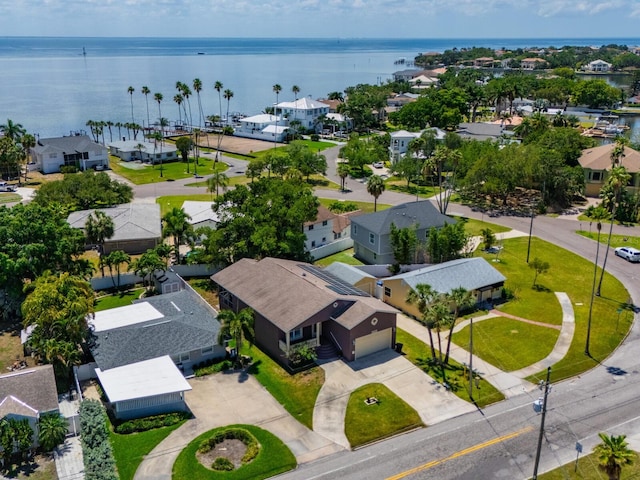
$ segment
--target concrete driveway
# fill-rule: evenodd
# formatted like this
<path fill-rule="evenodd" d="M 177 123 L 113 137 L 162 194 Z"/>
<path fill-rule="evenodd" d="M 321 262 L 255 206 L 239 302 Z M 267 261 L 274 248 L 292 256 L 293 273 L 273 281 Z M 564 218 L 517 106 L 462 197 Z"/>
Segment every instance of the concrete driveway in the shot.
<path fill-rule="evenodd" d="M 259 383 L 255 378 L 242 372 L 226 373 L 188 380 L 194 390 L 186 393 L 186 400 L 195 417 L 173 432 L 146 457 L 139 467 L 134 478 L 138 480 L 170 480 L 173 463 L 183 448 L 197 436 L 213 428 L 233 424 L 249 424 L 256 425 L 269 431 L 281 439 L 291 450 L 299 463 L 305 463 L 342 450 L 340 446 L 308 429 L 292 417 Z"/>

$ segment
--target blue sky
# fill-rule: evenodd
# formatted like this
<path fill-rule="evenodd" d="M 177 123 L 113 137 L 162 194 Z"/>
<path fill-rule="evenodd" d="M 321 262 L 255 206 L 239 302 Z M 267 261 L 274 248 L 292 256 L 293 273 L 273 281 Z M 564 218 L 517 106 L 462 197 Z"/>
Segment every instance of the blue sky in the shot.
<path fill-rule="evenodd" d="M 0 35 L 89 36 L 264 37 L 353 37 L 404 38 L 554 38 L 632 37 L 639 36 L 640 0 L 0 0 Z"/>

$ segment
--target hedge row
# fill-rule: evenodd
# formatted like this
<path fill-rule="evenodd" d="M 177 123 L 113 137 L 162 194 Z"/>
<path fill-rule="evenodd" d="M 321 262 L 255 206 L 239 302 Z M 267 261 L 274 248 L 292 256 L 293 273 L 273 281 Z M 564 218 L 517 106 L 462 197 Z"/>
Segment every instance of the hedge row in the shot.
<path fill-rule="evenodd" d="M 191 418 L 191 413 L 187 412 L 175 412 L 173 413 L 165 414 L 130 420 L 117 425 L 114 429 L 117 434 L 129 434 L 137 432 L 142 432 L 157 428 L 165 427 L 174 425 L 184 420 Z"/>
<path fill-rule="evenodd" d="M 235 439 L 244 443 L 247 448 L 246 452 L 242 459 L 242 463 L 245 464 L 253 460 L 258 454 L 260 450 L 260 444 L 254 435 L 245 429 L 234 428 L 220 431 L 211 437 L 202 441 L 198 449 L 199 453 L 205 453 L 213 449 L 218 444 L 227 439 Z"/>
<path fill-rule="evenodd" d="M 205 362 L 201 362 L 194 366 L 194 373 L 196 377 L 205 376 L 211 374 L 218 373 L 222 371 L 231 369 L 233 366 L 233 362 L 228 359 L 210 359 Z"/>
<path fill-rule="evenodd" d="M 86 480 L 117 480 L 119 479 L 108 433 L 106 412 L 100 402 L 93 400 L 86 400 L 81 403 L 79 413 L 81 432 L 81 436 Z"/>

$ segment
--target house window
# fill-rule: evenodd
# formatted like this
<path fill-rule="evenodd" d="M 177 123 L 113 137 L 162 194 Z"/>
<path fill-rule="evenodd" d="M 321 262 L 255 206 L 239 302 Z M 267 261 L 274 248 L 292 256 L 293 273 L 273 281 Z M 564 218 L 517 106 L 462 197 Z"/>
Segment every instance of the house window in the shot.
<path fill-rule="evenodd" d="M 179 363 L 186 362 L 190 360 L 190 355 L 187 351 L 187 353 L 180 354 L 176 356 L 177 363 Z"/>
<path fill-rule="evenodd" d="M 322 222 L 322 226 L 327 226 L 328 222 L 327 220 L 326 220 Z"/>
<path fill-rule="evenodd" d="M 213 353 L 213 346 L 209 346 L 211 347 L 206 347 L 201 349 L 201 354 L 204 355 L 210 354 Z"/>
<path fill-rule="evenodd" d="M 602 179 L 602 172 L 598 171 L 595 171 L 591 172 L 591 180 L 594 181 L 601 181 Z"/>
<path fill-rule="evenodd" d="M 326 241 L 326 237 L 323 237 L 322 240 L 323 243 L 327 242 Z"/>
<path fill-rule="evenodd" d="M 313 249 L 316 245 L 316 241 L 314 241 L 316 240 L 312 241 L 311 246 Z"/>
<path fill-rule="evenodd" d="M 369 236 L 369 242 L 370 244 L 374 244 L 375 242 L 375 235 L 372 233 L 370 233 Z"/>
<path fill-rule="evenodd" d="M 357 233 L 357 226 L 356 224 L 352 224 L 353 226 L 353 232 L 355 236 Z"/>
<path fill-rule="evenodd" d="M 314 229 L 314 225 L 309 225 L 308 230 L 310 231 Z"/>
<path fill-rule="evenodd" d="M 291 330 L 289 334 L 290 338 L 290 341 L 296 341 L 302 339 L 303 335 L 303 331 L 302 327 L 297 329 Z"/>
<path fill-rule="evenodd" d="M 391 291 L 390 287 L 384 287 L 384 295 L 388 297 L 392 296 L 391 295 Z"/>

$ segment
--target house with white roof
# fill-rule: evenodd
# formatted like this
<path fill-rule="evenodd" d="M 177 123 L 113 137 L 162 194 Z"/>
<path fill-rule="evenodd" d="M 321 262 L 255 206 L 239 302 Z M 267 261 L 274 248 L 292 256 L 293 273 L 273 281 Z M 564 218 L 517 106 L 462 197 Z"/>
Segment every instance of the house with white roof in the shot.
<path fill-rule="evenodd" d="M 178 157 L 178 150 L 174 143 L 168 143 L 163 141 L 159 142 L 128 140 L 123 141 L 114 141 L 109 144 L 109 153 L 117 157 L 126 162 L 138 160 L 151 163 L 160 163 L 160 161 L 175 161 Z"/>
<path fill-rule="evenodd" d="M 281 102 L 276 105 L 277 112 L 290 122 L 294 120 L 300 122 L 302 129 L 316 131 L 318 120 L 321 116 L 326 115 L 330 113 L 330 106 L 326 104 L 308 97 L 304 97 L 292 102 Z"/>
<path fill-rule="evenodd" d="M 285 138 L 288 127 L 288 122 L 280 115 L 278 116 L 270 114 L 260 114 L 239 119 L 238 125 L 234 130 L 234 135 L 241 137 L 258 139 L 258 140 L 282 142 Z"/>
<path fill-rule="evenodd" d="M 412 86 L 412 88 L 418 89 L 422 89 L 429 88 L 438 84 L 438 80 L 436 77 L 432 77 L 425 75 L 420 75 L 408 81 Z"/>
<path fill-rule="evenodd" d="M 400 130 L 390 133 L 391 139 L 389 149 L 390 161 L 394 163 L 396 162 L 405 155 L 412 140 L 420 137 L 424 131 L 429 130 L 433 131 L 437 140 L 443 140 L 445 135 L 443 130 L 436 128 L 431 128 L 416 132 L 409 132 L 405 130 Z"/>
<path fill-rule="evenodd" d="M 64 166 L 74 167 L 78 170 L 85 170 L 98 167 L 103 168 L 109 168 L 108 150 L 105 146 L 93 141 L 88 135 L 75 135 L 73 136 L 68 136 L 49 138 L 40 138 L 31 150 L 32 162 L 36 164 L 36 168 L 46 174 L 60 172 L 60 168 Z"/>
<path fill-rule="evenodd" d="M 588 63 L 586 66 L 582 66 L 584 70 L 592 72 L 608 72 L 612 69 L 612 64 L 602 60 L 598 59 Z"/>
<path fill-rule="evenodd" d="M 183 211 L 191 218 L 187 221 L 193 226 L 194 230 L 203 227 L 207 227 L 215 229 L 220 220 L 219 213 L 212 209 L 214 202 L 198 201 L 184 201 L 182 205 Z"/>

